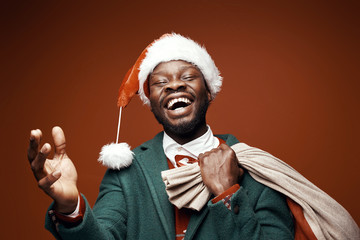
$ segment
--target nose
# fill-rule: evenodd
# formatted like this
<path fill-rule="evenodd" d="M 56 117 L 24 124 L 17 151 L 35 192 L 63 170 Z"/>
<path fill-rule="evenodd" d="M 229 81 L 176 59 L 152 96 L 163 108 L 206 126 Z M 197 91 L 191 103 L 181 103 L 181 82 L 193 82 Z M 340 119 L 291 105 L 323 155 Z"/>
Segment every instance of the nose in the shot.
<path fill-rule="evenodd" d="M 166 86 L 166 91 L 172 91 L 176 92 L 177 91 L 181 91 L 185 89 L 186 87 L 186 83 L 180 79 L 176 78 L 174 78 L 170 80 Z"/>

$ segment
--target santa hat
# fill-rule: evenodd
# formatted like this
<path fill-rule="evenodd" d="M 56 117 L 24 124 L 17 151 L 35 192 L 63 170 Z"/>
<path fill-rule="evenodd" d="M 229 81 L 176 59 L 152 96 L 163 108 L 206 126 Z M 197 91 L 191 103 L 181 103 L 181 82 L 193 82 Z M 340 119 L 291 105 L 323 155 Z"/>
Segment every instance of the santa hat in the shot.
<path fill-rule="evenodd" d="M 116 142 L 104 146 L 100 153 L 99 161 L 111 169 L 120 169 L 131 165 L 133 157 L 133 153 L 127 143 L 118 143 L 122 109 L 127 105 L 137 92 L 145 105 L 151 104 L 148 98 L 149 90 L 146 82 L 149 75 L 159 63 L 175 60 L 182 60 L 191 63 L 199 68 L 203 75 L 213 100 L 220 90 L 222 83 L 222 78 L 219 71 L 211 57 L 207 52 L 205 48 L 194 41 L 178 34 L 173 33 L 171 34 L 165 34 L 147 46 L 140 55 L 133 66 L 129 70 L 125 76 L 119 90 L 118 105 L 120 109 Z"/>

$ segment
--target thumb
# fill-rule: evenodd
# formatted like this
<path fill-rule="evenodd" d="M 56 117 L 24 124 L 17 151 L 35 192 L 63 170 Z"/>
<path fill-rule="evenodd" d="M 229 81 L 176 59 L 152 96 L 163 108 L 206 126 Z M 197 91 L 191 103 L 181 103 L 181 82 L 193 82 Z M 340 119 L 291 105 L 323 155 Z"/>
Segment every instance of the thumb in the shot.
<path fill-rule="evenodd" d="M 66 147 L 66 143 L 65 136 L 63 131 L 60 127 L 56 126 L 52 128 L 52 134 L 54 142 L 55 148 L 55 153 L 58 154 L 64 154 L 66 153 L 65 149 Z"/>

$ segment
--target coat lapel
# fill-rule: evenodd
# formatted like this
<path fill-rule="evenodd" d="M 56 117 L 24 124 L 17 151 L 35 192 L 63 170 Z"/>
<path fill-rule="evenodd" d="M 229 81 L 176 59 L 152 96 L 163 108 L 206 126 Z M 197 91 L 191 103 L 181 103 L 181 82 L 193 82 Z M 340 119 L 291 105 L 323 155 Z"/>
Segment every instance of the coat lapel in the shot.
<path fill-rule="evenodd" d="M 168 166 L 165 154 L 164 153 L 162 145 L 163 133 L 159 133 L 154 139 L 149 141 L 145 143 L 140 147 L 142 151 L 141 153 L 136 155 L 139 165 L 141 168 L 152 196 L 153 201 L 166 234 L 168 239 L 173 239 L 175 235 L 174 216 L 174 209 L 172 205 L 168 200 L 168 196 L 165 189 L 165 185 L 162 180 L 161 175 L 161 171 L 168 169 Z"/>

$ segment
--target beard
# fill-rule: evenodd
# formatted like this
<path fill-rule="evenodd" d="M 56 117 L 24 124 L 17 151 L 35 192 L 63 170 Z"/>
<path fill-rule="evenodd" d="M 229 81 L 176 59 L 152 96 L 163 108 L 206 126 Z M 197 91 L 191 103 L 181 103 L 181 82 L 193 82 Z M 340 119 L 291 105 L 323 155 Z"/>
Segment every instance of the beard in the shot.
<path fill-rule="evenodd" d="M 192 135 L 196 132 L 198 128 L 206 124 L 206 113 L 210 103 L 208 99 L 204 99 L 206 100 L 200 104 L 198 111 L 195 113 L 195 117 L 192 120 L 188 121 L 181 121 L 179 124 L 175 125 L 171 124 L 164 116 L 153 111 L 152 111 L 154 115 L 157 120 L 163 127 L 165 132 L 169 134 L 170 133 L 180 137 L 187 137 Z"/>

